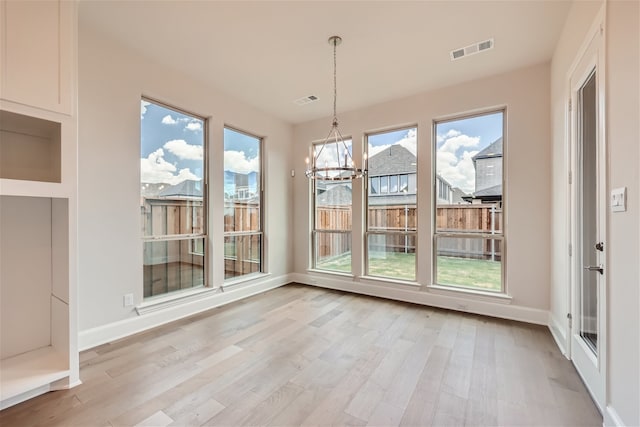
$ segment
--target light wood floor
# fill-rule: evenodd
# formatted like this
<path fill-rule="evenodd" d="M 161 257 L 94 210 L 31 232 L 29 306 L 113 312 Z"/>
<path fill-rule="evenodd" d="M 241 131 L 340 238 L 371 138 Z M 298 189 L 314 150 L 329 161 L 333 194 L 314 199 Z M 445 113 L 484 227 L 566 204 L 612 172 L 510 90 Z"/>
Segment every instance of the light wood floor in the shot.
<path fill-rule="evenodd" d="M 520 425 L 602 425 L 602 420 L 570 362 L 561 355 L 546 328 L 297 285 L 288 286 L 81 353 L 81 385 L 71 390 L 49 393 L 0 412 L 0 426 L 41 425 L 124 426 L 137 425 L 230 425 L 351 425 L 405 426 Z"/>

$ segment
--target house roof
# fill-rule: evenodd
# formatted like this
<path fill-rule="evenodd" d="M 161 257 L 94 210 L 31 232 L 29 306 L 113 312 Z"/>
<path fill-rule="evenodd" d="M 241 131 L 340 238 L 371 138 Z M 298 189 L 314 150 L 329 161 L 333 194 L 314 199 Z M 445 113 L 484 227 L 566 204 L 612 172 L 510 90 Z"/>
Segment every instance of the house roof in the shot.
<path fill-rule="evenodd" d="M 480 190 L 473 193 L 473 196 L 477 198 L 485 197 L 490 196 L 502 196 L 502 186 L 503 185 L 500 184 Z"/>
<path fill-rule="evenodd" d="M 411 153 L 408 149 L 399 144 L 395 144 L 369 158 L 368 163 L 368 176 L 375 176 L 395 174 L 411 173 L 416 172 L 416 156 Z"/>
<path fill-rule="evenodd" d="M 474 162 L 479 159 L 486 158 L 497 157 L 502 156 L 503 150 L 503 138 L 501 137 L 482 150 L 478 153 L 472 158 Z"/>
<path fill-rule="evenodd" d="M 203 194 L 201 181 L 190 180 L 186 180 L 177 184 L 169 186 L 161 190 L 158 194 L 158 198 L 168 199 L 191 198 L 202 198 Z"/>
<path fill-rule="evenodd" d="M 338 184 L 334 185 L 327 185 L 326 190 L 317 196 L 317 204 L 328 205 L 351 205 L 352 201 L 352 191 L 348 184 Z"/>

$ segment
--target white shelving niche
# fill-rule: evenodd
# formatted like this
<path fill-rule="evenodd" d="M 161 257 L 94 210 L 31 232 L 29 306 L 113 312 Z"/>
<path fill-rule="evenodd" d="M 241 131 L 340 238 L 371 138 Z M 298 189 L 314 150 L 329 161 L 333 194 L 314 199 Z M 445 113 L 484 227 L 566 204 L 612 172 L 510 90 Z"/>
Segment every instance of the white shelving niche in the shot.
<path fill-rule="evenodd" d="M 79 381 L 77 344 L 76 275 L 76 231 L 75 166 L 69 171 L 62 171 L 63 158 L 68 157 L 69 163 L 74 165 L 68 145 L 74 145 L 75 137 L 74 120 L 64 116 L 57 122 L 0 109 L 0 254 L 0 391 L 1 409 L 48 391 L 75 386 Z M 51 120 L 52 113 L 44 113 Z M 0 106 L 9 107 L 4 101 Z"/>
<path fill-rule="evenodd" d="M 80 383 L 77 338 L 77 143 L 76 62 L 77 16 L 75 1 L 57 0 L 28 2 L 12 0 L 0 0 L 0 199 L 0 410 L 49 391 L 73 387 Z"/>

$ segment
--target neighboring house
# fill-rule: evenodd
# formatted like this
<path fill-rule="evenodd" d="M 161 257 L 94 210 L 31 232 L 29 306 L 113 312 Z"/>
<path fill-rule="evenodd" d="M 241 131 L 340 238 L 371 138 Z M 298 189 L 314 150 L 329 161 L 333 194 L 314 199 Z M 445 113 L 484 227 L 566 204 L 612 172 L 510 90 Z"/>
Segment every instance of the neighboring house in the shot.
<path fill-rule="evenodd" d="M 352 203 L 352 190 L 349 184 L 339 181 L 334 182 L 322 181 L 317 181 L 318 189 L 318 194 L 316 202 L 318 206 L 350 206 Z"/>
<path fill-rule="evenodd" d="M 411 151 L 399 144 L 395 144 L 371 157 L 368 162 L 369 196 L 369 205 L 394 205 L 403 204 L 416 205 L 417 180 L 416 166 L 417 162 L 416 156 Z M 439 175 L 436 175 L 437 204 L 454 204 L 455 192 L 451 184 Z"/>
<path fill-rule="evenodd" d="M 224 173 L 224 183 L 225 199 L 236 200 L 248 200 L 253 198 L 257 195 L 258 187 L 258 172 L 253 171 L 246 174 L 242 173 L 225 170 Z"/>
<path fill-rule="evenodd" d="M 468 201 L 465 200 L 464 197 L 469 196 L 463 190 L 458 187 L 454 187 L 452 190 L 453 194 L 452 200 L 452 204 L 468 204 Z"/>
<path fill-rule="evenodd" d="M 473 157 L 473 161 L 475 170 L 475 192 L 470 196 L 463 197 L 463 199 L 474 203 L 497 202 L 502 202 L 502 179 L 503 173 L 502 169 L 503 159 L 503 138 L 500 137 Z"/>

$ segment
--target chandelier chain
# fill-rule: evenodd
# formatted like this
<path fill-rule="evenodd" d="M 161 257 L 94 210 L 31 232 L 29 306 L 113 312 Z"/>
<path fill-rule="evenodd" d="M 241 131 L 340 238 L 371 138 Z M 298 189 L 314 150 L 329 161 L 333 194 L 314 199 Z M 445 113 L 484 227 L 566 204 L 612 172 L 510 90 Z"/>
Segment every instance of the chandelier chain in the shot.
<path fill-rule="evenodd" d="M 337 45 L 337 39 L 333 39 L 333 60 L 334 64 L 333 81 L 334 90 L 333 109 L 333 116 L 334 122 L 337 122 L 337 107 L 336 109 L 337 101 L 337 57 L 336 53 Z"/>

